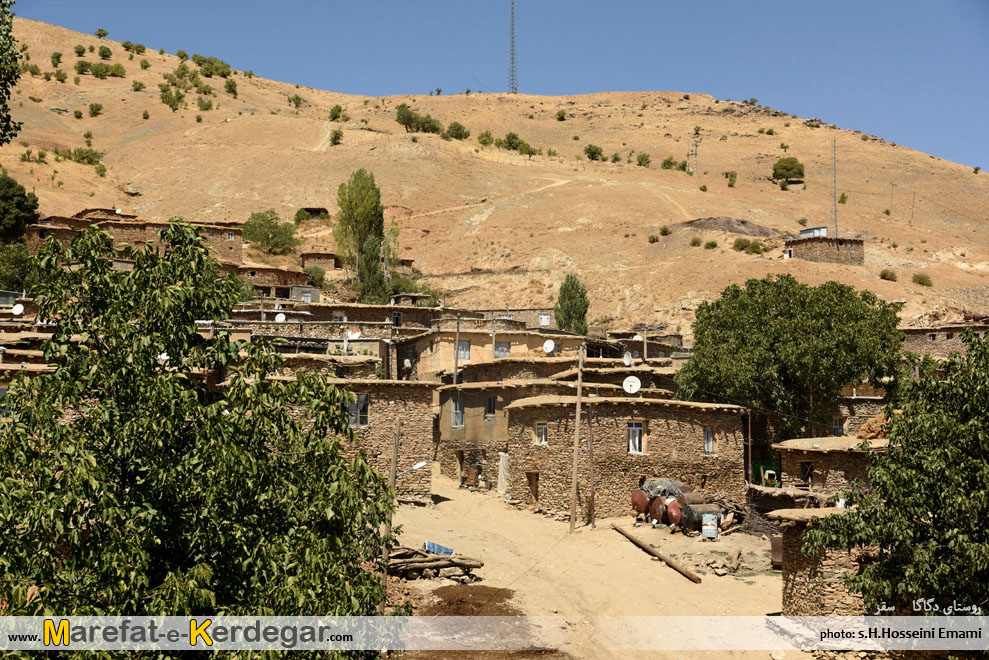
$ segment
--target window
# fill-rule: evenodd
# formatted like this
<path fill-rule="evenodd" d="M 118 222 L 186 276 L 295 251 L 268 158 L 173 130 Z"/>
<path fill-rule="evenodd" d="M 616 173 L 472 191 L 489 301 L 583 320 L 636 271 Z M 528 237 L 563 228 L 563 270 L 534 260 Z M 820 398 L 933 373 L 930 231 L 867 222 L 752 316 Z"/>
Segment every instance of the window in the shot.
<path fill-rule="evenodd" d="M 453 401 L 453 421 L 452 425 L 455 427 L 464 427 L 464 414 L 463 401 L 458 395 Z"/>
<path fill-rule="evenodd" d="M 627 422 L 628 451 L 630 453 L 639 454 L 643 453 L 643 422 Z"/>
<path fill-rule="evenodd" d="M 396 327 L 402 327 L 402 313 L 397 311 L 392 313 L 392 324 Z"/>
<path fill-rule="evenodd" d="M 351 427 L 364 426 L 368 426 L 369 397 L 369 393 L 355 393 L 356 397 L 355 401 L 344 406 L 348 416 L 348 422 Z"/>
<path fill-rule="evenodd" d="M 544 313 L 539 315 L 539 326 L 550 326 L 550 315 Z"/>
<path fill-rule="evenodd" d="M 347 321 L 347 317 L 345 313 L 341 311 L 333 311 L 332 314 L 332 322 L 338 322 L 342 323 Z"/>
<path fill-rule="evenodd" d="M 713 426 L 703 426 L 704 440 L 704 454 L 714 454 L 716 451 L 716 446 L 714 430 Z"/>
<path fill-rule="evenodd" d="M 227 232 L 226 235 L 226 240 L 231 240 L 229 241 L 235 240 L 236 236 L 234 232 Z"/>
<path fill-rule="evenodd" d="M 488 396 L 486 401 L 485 414 L 487 416 L 491 416 L 495 415 L 496 409 L 496 396 Z"/>
<path fill-rule="evenodd" d="M 952 340 L 953 338 L 953 333 L 949 333 L 946 333 L 945 339 L 948 340 Z"/>
<path fill-rule="evenodd" d="M 784 259 L 789 259 L 793 258 L 793 250 L 791 249 L 784 249 L 783 251 Z"/>
<path fill-rule="evenodd" d="M 301 293 L 301 298 L 302 302 L 307 303 L 311 303 L 312 301 L 312 293 L 309 291 L 305 291 Z"/>
<path fill-rule="evenodd" d="M 457 347 L 457 356 L 459 360 L 470 360 L 470 340 L 459 340 Z"/>
<path fill-rule="evenodd" d="M 931 341 L 936 341 L 937 337 L 937 334 L 935 333 L 929 333 L 928 335 L 928 339 Z"/>
<path fill-rule="evenodd" d="M 506 358 L 510 356 L 511 343 L 508 341 L 495 341 L 494 348 L 494 358 Z"/>
<path fill-rule="evenodd" d="M 256 271 L 250 271 L 249 274 L 250 277 L 255 277 L 256 275 Z"/>
<path fill-rule="evenodd" d="M 544 422 L 535 422 L 535 443 L 539 445 L 544 445 L 548 444 L 548 423 Z"/>
<path fill-rule="evenodd" d="M 510 313 L 502 313 L 497 316 L 497 319 L 506 320 L 513 320 L 513 315 Z"/>
<path fill-rule="evenodd" d="M 215 235 L 215 234 L 214 230 L 208 230 L 208 237 L 214 237 Z"/>
<path fill-rule="evenodd" d="M 799 466 L 799 470 L 801 483 L 807 484 L 808 486 L 812 484 L 813 480 L 813 462 L 800 462 Z"/>
<path fill-rule="evenodd" d="M 837 436 L 843 436 L 845 433 L 845 418 L 841 417 L 833 417 L 832 424 L 832 435 Z"/>

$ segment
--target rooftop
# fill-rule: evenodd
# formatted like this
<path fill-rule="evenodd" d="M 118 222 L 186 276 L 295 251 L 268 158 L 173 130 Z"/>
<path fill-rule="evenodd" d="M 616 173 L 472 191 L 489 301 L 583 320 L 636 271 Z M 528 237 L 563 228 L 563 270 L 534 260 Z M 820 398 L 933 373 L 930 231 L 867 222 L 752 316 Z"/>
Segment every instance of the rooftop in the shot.
<path fill-rule="evenodd" d="M 851 436 L 831 436 L 827 437 L 792 439 L 773 444 L 773 448 L 779 450 L 795 450 L 813 452 L 865 452 L 861 447 L 862 443 L 867 441 L 863 439 Z M 883 452 L 888 445 L 887 438 L 868 440 L 871 448 Z"/>
<path fill-rule="evenodd" d="M 742 414 L 747 410 L 740 406 L 733 405 L 683 401 L 670 399 L 652 399 L 628 397 L 595 397 L 589 401 L 597 405 L 614 405 L 655 406 L 669 408 L 715 412 L 723 412 L 733 414 Z M 509 409 L 516 409 L 549 406 L 571 406 L 576 404 L 577 396 L 547 395 L 542 395 L 516 400 L 504 408 Z"/>
<path fill-rule="evenodd" d="M 832 507 L 826 507 L 822 508 L 788 509 L 780 509 L 767 513 L 766 517 L 772 520 L 777 520 L 802 523 L 806 523 L 816 518 L 821 519 L 834 515 L 841 515 L 848 510 L 844 508 Z"/>

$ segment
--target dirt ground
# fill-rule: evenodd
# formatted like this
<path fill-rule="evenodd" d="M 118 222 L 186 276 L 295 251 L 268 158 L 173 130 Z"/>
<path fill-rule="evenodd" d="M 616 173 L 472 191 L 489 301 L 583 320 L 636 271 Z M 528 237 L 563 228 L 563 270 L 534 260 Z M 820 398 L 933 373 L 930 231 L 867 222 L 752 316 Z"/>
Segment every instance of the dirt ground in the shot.
<path fill-rule="evenodd" d="M 418 615 L 501 615 L 560 616 L 571 629 L 571 641 L 558 650 L 568 656 L 480 653 L 477 658 L 542 657 L 609 658 L 613 657 L 694 658 L 698 653 L 610 654 L 598 645 L 592 617 L 630 615 L 762 615 L 781 611 L 781 577 L 771 569 L 768 540 L 737 533 L 712 542 L 641 525 L 633 530 L 637 537 L 670 554 L 702 576 L 702 583 L 696 585 L 662 563 L 651 558 L 611 528 L 611 521 L 629 529 L 633 518 L 599 520 L 596 529 L 581 525 L 571 536 L 567 524 L 509 506 L 494 493 L 473 493 L 459 488 L 451 479 L 436 475 L 433 486 L 435 505 L 427 507 L 402 506 L 395 519 L 402 528 L 402 544 L 416 547 L 431 540 L 483 561 L 484 567 L 475 571 L 484 581 L 461 586 L 449 580 L 422 580 L 406 583 L 412 591 L 421 592 Z M 736 575 L 716 576 L 706 563 L 734 556 L 741 549 L 743 566 Z M 726 653 L 700 654 L 704 656 L 768 658 L 770 653 Z M 454 657 L 447 654 L 408 655 L 415 658 Z"/>

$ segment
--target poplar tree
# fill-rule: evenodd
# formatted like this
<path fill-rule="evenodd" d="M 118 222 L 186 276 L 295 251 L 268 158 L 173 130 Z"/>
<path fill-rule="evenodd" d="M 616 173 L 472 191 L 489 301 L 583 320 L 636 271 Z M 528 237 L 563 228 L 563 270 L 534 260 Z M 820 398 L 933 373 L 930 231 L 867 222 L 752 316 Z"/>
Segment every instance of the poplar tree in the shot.
<path fill-rule="evenodd" d="M 586 288 L 574 274 L 568 274 L 560 288 L 557 302 L 554 309 L 557 327 L 562 330 L 586 335 L 588 329 L 586 317 L 589 306 L 589 301 Z"/>

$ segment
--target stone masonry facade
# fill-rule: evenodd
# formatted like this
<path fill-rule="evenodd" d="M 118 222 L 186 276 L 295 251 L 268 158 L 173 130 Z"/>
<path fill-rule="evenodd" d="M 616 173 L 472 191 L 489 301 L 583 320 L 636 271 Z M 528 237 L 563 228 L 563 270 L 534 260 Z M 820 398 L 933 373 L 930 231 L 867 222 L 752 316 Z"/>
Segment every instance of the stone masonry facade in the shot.
<path fill-rule="evenodd" d="M 782 612 L 784 616 L 860 616 L 866 612 L 862 597 L 849 591 L 841 579 L 846 575 L 858 573 L 863 559 L 863 553 L 856 551 L 833 550 L 807 557 L 801 551 L 806 523 L 788 522 L 783 525 L 783 544 L 782 577 L 783 581 Z"/>
<path fill-rule="evenodd" d="M 796 258 L 816 262 L 838 263 L 842 264 L 864 266 L 864 241 L 860 239 L 818 237 L 785 240 L 784 245 L 784 250 L 792 250 L 792 258 Z"/>
<path fill-rule="evenodd" d="M 864 484 L 868 483 L 869 454 L 862 451 L 805 451 L 794 449 L 780 449 L 781 469 L 780 479 L 783 487 L 807 487 L 808 483 L 804 479 L 805 467 L 810 467 L 812 476 L 809 486 L 812 491 L 828 493 L 838 493 L 852 488 L 856 481 Z"/>
<path fill-rule="evenodd" d="M 946 326 L 927 328 L 900 328 L 904 333 L 903 350 L 921 355 L 926 355 L 939 359 L 946 359 L 953 354 L 965 354 L 968 350 L 962 340 L 962 335 L 965 329 L 971 329 L 977 338 L 985 337 L 989 331 L 989 324 L 971 324 Z"/>

